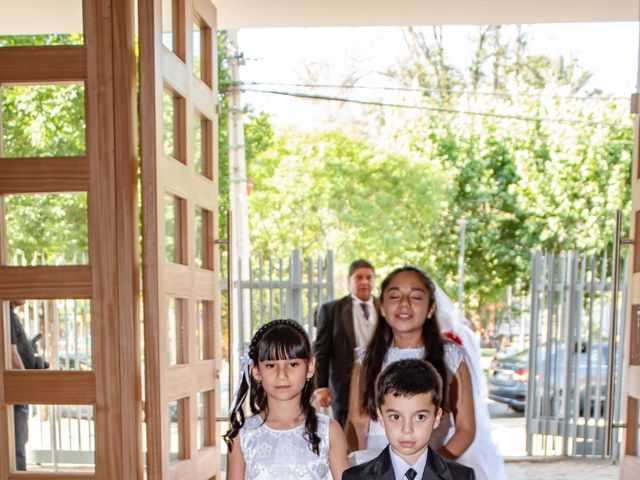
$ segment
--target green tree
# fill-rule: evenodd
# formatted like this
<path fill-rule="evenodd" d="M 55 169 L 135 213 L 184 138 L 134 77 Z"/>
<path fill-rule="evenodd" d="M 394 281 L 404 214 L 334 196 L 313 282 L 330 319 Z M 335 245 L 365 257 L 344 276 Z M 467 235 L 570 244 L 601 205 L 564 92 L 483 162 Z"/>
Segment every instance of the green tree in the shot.
<path fill-rule="evenodd" d="M 355 258 L 366 257 L 379 266 L 390 266 L 411 262 L 430 262 L 428 229 L 437 216 L 438 206 L 443 200 L 443 186 L 447 179 L 431 166 L 424 162 L 376 150 L 361 140 L 352 139 L 338 131 L 314 135 L 291 135 L 278 141 L 272 150 L 255 159 L 249 166 L 250 175 L 255 178 L 255 189 L 249 199 L 252 242 L 254 250 L 269 250 L 279 255 L 287 255 L 292 247 L 302 248 L 303 254 L 313 254 L 330 248 L 336 249 L 338 262 L 344 265 Z"/>
<path fill-rule="evenodd" d="M 611 248 L 615 209 L 622 208 L 628 222 L 630 205 L 630 173 L 632 146 L 632 127 L 625 102 L 612 99 L 590 87 L 591 74 L 580 67 L 578 60 L 528 54 L 528 32 L 522 27 L 482 26 L 472 44 L 472 55 L 468 67 L 453 64 L 447 54 L 446 39 L 442 29 L 406 28 L 407 57 L 389 73 L 406 87 L 418 84 L 426 89 L 417 102 L 420 106 L 489 114 L 480 116 L 458 113 L 393 113 L 382 117 L 380 130 L 394 129 L 391 136 L 401 144 L 408 144 L 413 152 L 429 159 L 453 179 L 446 187 L 445 201 L 431 230 L 434 252 L 438 257 L 435 274 L 450 292 L 456 291 L 459 230 L 456 221 L 462 218 L 467 220 L 465 285 L 466 310 L 476 311 L 484 305 L 501 301 L 507 286 L 528 286 L 529 252 L 535 248 L 555 250 L 574 248 L 591 253 Z"/>
<path fill-rule="evenodd" d="M 226 229 L 226 213 L 229 209 L 229 147 L 228 140 L 229 134 L 228 127 L 229 111 L 227 94 L 232 83 L 229 71 L 226 31 L 219 31 L 218 36 L 218 89 L 219 93 L 218 100 L 221 107 L 221 112 L 219 116 L 218 133 L 219 159 L 218 166 L 219 210 L 220 214 L 218 231 L 221 238 L 225 238 L 227 234 Z M 247 165 L 272 146 L 274 141 L 274 132 L 267 113 L 253 113 L 248 106 L 246 112 L 244 129 L 245 139 L 245 157 Z"/>
<path fill-rule="evenodd" d="M 2 157 L 68 156 L 85 155 L 84 87 L 80 84 L 36 85 L 3 86 L 0 90 L 2 117 Z M 36 256 L 44 256 L 47 263 L 66 262 L 86 262 L 88 250 L 87 225 L 87 194 L 40 194 L 36 195 L 9 195 L 4 198 L 8 261 L 22 257 L 29 262 Z M 35 35 L 31 36 L 0 36 L 0 47 L 9 47 L 29 45 L 54 45 L 77 44 L 82 42 L 81 35 Z"/>

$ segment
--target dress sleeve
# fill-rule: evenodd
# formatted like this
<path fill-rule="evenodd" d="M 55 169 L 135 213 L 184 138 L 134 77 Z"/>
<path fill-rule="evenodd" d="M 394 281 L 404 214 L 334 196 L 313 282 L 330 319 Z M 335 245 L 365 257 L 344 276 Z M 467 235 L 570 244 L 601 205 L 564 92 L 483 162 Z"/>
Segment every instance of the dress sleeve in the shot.
<path fill-rule="evenodd" d="M 446 342 L 444 345 L 444 357 L 445 363 L 447 367 L 452 374 L 455 374 L 460 364 L 464 359 L 464 349 L 460 346 L 455 343 L 451 342 Z"/>

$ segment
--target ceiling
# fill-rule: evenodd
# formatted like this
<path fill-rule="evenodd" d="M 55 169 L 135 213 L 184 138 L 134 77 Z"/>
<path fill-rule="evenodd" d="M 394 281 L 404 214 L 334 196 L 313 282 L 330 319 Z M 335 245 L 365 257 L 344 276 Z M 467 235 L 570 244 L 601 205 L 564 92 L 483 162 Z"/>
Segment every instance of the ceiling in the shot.
<path fill-rule="evenodd" d="M 213 2 L 218 7 L 220 28 L 263 27 L 369 26 L 472 24 L 511 24 L 534 23 L 636 21 L 639 19 L 639 0 L 402 0 L 218 0 Z"/>
<path fill-rule="evenodd" d="M 497 24 L 637 21 L 640 14 L 640 0 L 394 0 L 214 0 L 219 16 L 219 28 L 351 26 L 381 26 L 455 24 Z M 33 33 L 81 32 L 81 0 L 0 0 L 0 34 L 9 35 Z"/>

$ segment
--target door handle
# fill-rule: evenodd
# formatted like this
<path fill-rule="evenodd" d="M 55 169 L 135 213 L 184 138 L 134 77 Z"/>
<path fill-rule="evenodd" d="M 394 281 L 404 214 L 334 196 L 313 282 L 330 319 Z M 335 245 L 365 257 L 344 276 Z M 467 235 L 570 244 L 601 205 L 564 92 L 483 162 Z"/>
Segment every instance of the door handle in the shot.
<path fill-rule="evenodd" d="M 614 389 L 615 369 L 616 347 L 616 336 L 618 316 L 618 299 L 620 287 L 619 283 L 620 267 L 620 253 L 622 245 L 633 245 L 633 239 L 623 239 L 621 232 L 621 224 L 622 218 L 620 209 L 616 211 L 615 226 L 614 251 L 612 274 L 612 299 L 611 318 L 609 336 L 608 369 L 607 376 L 607 398 L 608 398 L 606 431 L 604 448 L 605 456 L 611 457 L 612 437 L 613 429 L 620 426 L 614 424 L 613 420 L 614 408 Z"/>

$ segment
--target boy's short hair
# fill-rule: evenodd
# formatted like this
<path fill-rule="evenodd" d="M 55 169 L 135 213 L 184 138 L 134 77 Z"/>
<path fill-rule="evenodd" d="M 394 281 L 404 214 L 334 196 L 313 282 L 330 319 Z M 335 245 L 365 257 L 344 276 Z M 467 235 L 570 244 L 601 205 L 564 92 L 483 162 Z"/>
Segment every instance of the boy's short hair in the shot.
<path fill-rule="evenodd" d="M 356 270 L 360 268 L 366 268 L 371 269 L 374 273 L 375 275 L 375 270 L 372 264 L 366 260 L 364 259 L 359 259 L 354 261 L 350 264 L 348 277 L 351 277 L 355 271 Z"/>
<path fill-rule="evenodd" d="M 414 359 L 408 359 L 395 362 L 386 367 L 377 378 L 375 387 L 377 408 L 381 408 L 384 403 L 384 397 L 388 394 L 404 397 L 411 397 L 417 394 L 428 393 L 432 393 L 432 400 L 436 407 L 441 407 L 442 399 L 443 382 L 441 377 L 432 364 L 424 360 Z"/>

